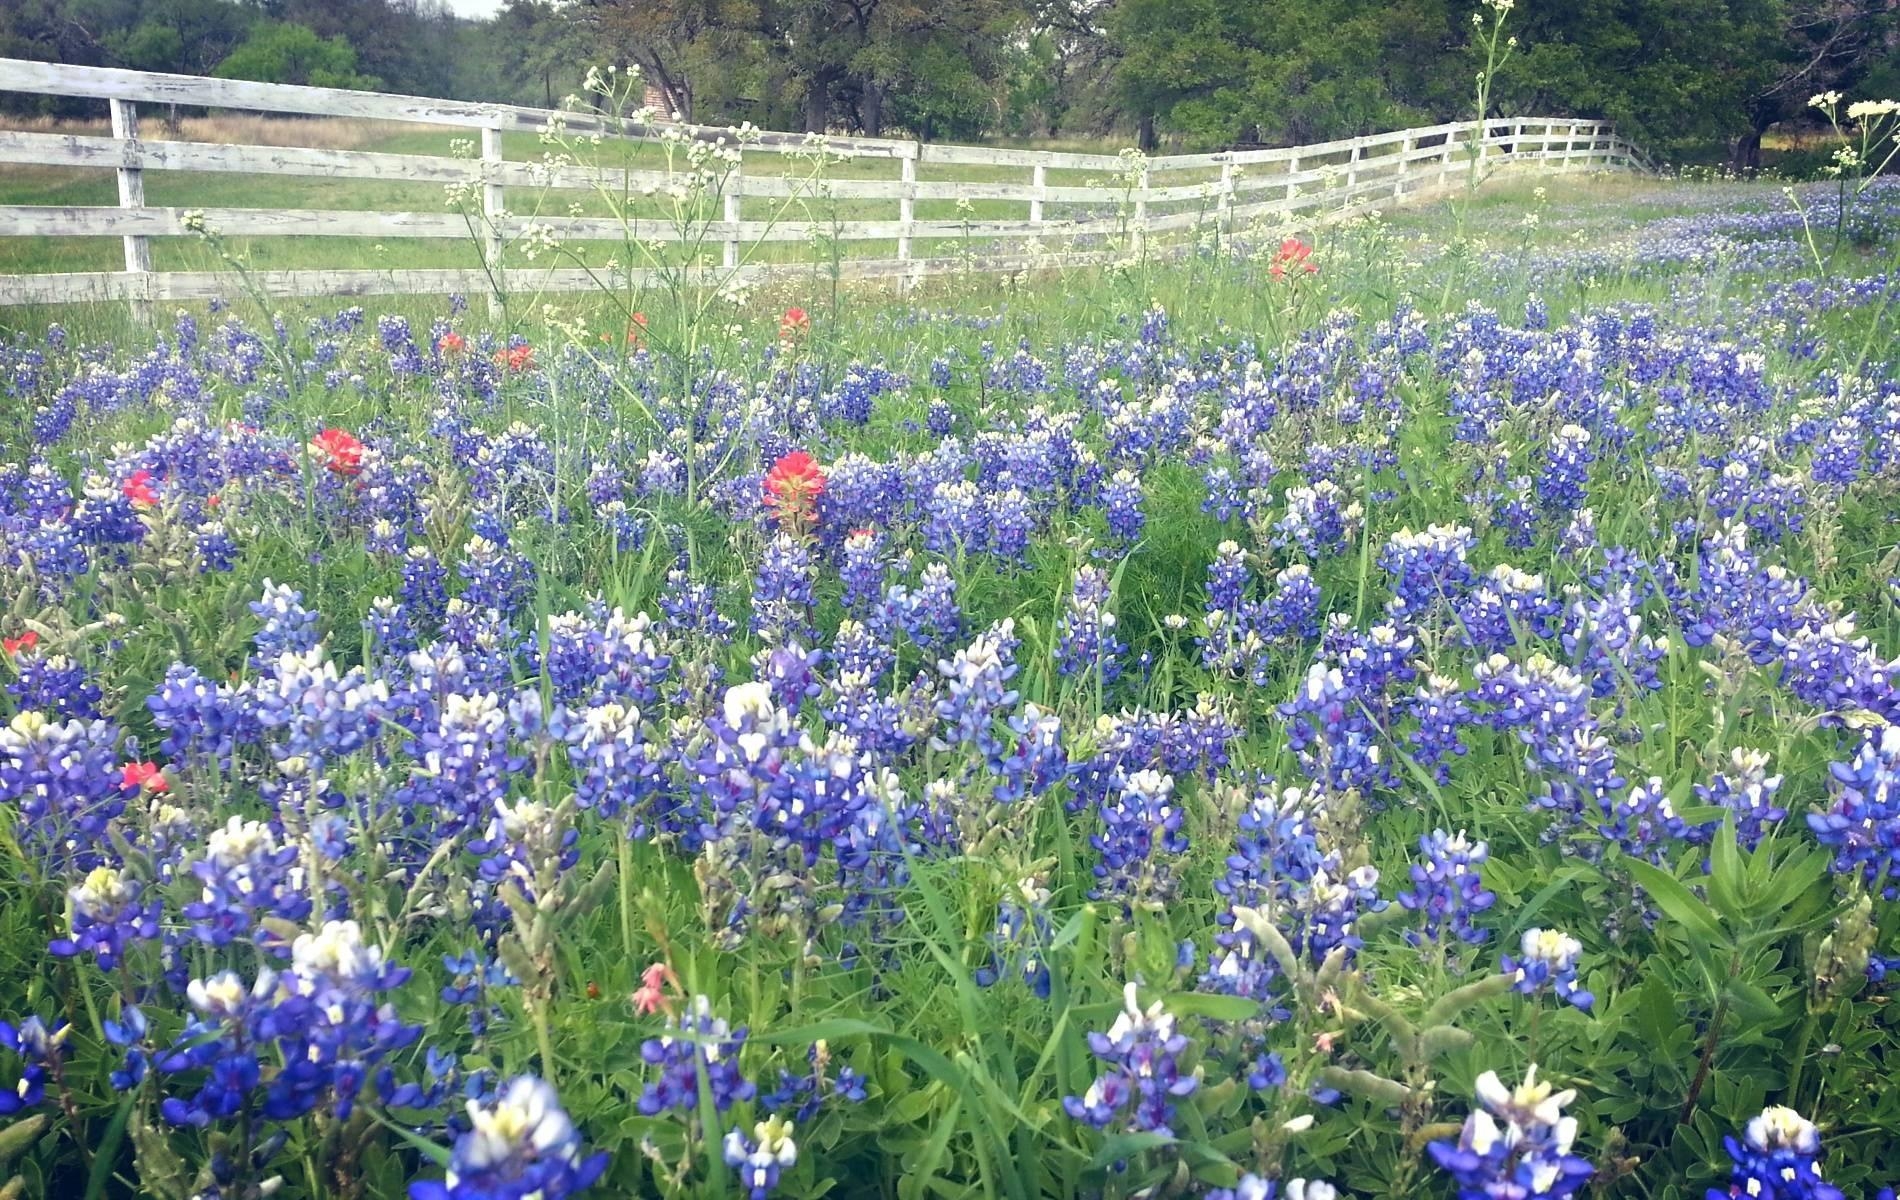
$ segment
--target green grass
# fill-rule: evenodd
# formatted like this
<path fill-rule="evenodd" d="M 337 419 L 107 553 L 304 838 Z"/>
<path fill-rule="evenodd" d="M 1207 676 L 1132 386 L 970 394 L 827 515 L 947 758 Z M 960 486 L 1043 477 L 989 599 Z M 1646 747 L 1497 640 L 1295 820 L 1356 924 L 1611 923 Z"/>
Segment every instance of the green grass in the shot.
<path fill-rule="evenodd" d="M 1661 393 L 1621 374 L 1577 392 L 1513 398 L 1487 440 L 1455 441 L 1461 363 L 1364 349 L 1386 320 L 1411 312 L 1441 339 L 1474 304 L 1513 328 L 1535 296 L 1554 324 L 1641 306 L 1716 360 L 1760 337 L 1772 391 L 1733 419 L 1778 436 L 1802 399 L 1870 395 L 1893 370 L 1885 305 L 1794 315 L 1822 345 L 1813 358 L 1787 351 L 1791 325 L 1727 326 L 1789 275 L 1710 269 L 1648 254 L 1687 218 L 1775 204 L 1773 188 L 1693 187 L 1622 178 L 1502 176 L 1457 213 L 1441 202 L 1332 228 L 1244 230 L 1245 255 L 1211 247 L 1102 270 L 1056 267 L 1007 286 L 982 276 L 931 281 L 909 297 L 797 275 L 695 324 L 658 293 L 645 299 L 658 356 L 595 373 L 563 357 L 563 331 L 523 297 L 498 332 L 527 339 L 547 373 L 505 377 L 491 399 L 456 369 L 418 378 L 393 371 L 373 318 L 399 313 L 421 334 L 445 300 L 377 302 L 361 332 L 313 339 L 304 326 L 344 302 L 294 298 L 197 315 L 206 340 L 283 312 L 291 340 L 248 378 L 211 363 L 128 405 L 91 400 L 47 458 L 64 479 L 102 471 L 107 501 L 136 461 L 163 464 L 162 485 L 226 461 L 171 445 L 254 420 L 294 451 L 318 428 L 354 429 L 388 456 L 352 483 L 301 455 L 224 492 L 217 513 L 181 491 L 138 546 L 67 592 L 20 577 L 0 595 L 0 635 L 32 623 L 103 685 L 105 707 L 176 773 L 174 799 L 201 828 L 268 810 L 293 773 L 250 744 L 231 773 L 167 752 L 144 700 L 174 660 L 257 684 L 272 672 L 249 658 L 265 578 L 300 588 L 339 669 L 377 664 L 361 625 L 374 597 L 401 591 L 401 559 L 369 544 L 389 488 L 418 492 L 403 534 L 459 574 L 478 513 L 502 513 L 535 581 L 506 645 L 542 641 L 550 615 L 601 603 L 657 613 L 681 558 L 740 629 L 725 637 L 662 633 L 675 673 L 647 709 L 646 744 L 685 730 L 673 778 L 708 748 L 724 687 L 754 677 L 748 596 L 767 547 L 754 473 L 788 445 L 806 446 L 840 478 L 845 455 L 907 463 L 944 445 L 925 423 L 940 403 L 964 447 L 1007 448 L 1029 424 L 1070 413 L 1085 450 L 1116 467 L 1104 397 L 1191 409 L 1186 436 L 1139 469 L 1146 526 L 1134 545 L 1115 542 L 1096 504 L 1044 499 L 1026 566 L 928 547 L 914 522 L 893 521 L 893 547 L 953 573 L 965 629 L 941 647 L 897 639 L 890 689 L 932 712 L 943 658 L 1006 618 L 1021 640 L 1010 688 L 1059 717 L 1073 762 L 1100 751 L 1118 718 L 1216 704 L 1241 731 L 1216 779 L 1175 771 L 1188 842 L 1164 901 L 1090 900 L 1101 814 L 1066 810 L 1067 790 L 997 807 L 980 754 L 927 739 L 886 754 L 907 802 L 946 782 L 956 848 L 900 841 L 887 893 L 906 919 L 871 932 L 815 919 L 843 888 L 828 846 L 817 868 L 775 860 L 767 837 L 746 844 L 768 875 L 578 814 L 580 863 L 563 880 L 536 878 L 541 912 L 501 918 L 493 942 L 522 979 L 483 1038 L 441 996 L 441 955 L 470 947 L 475 853 L 446 851 L 440 912 L 399 920 L 409 880 L 374 855 L 401 853 L 401 829 L 364 827 L 326 877 L 414 981 L 394 993 L 401 1013 L 469 1067 L 549 1075 L 590 1144 L 614 1153 L 601 1195 L 723 1200 L 737 1187 L 716 1149 L 722 1129 L 764 1119 L 764 1104 L 647 1116 L 634 1103 L 655 1074 L 640 1049 L 661 1027 L 627 1000 L 657 960 L 750 1036 L 739 1062 L 765 1091 L 814 1047 L 866 1076 L 870 1098 L 802 1120 L 782 1196 L 1012 1198 L 1197 1194 L 1246 1170 L 1335 1179 L 1349 1196 L 1448 1196 L 1421 1143 L 1454 1135 L 1482 1070 L 1518 1081 L 1532 1062 L 1564 1089 L 1608 1196 L 1666 1200 L 1721 1185 L 1721 1138 L 1776 1101 L 1824 1122 L 1830 1177 L 1855 1190 L 1881 1182 L 1900 1107 L 1881 1079 L 1895 1047 L 1884 992 L 1816 988 L 1808 964 L 1839 906 L 1798 816 L 1753 856 L 1672 845 L 1673 887 L 1582 827 L 1551 843 L 1516 733 L 1477 730 L 1443 782 L 1408 761 L 1403 721 L 1382 732 L 1399 784 L 1334 792 L 1313 816 L 1343 869 L 1372 864 L 1394 894 L 1424 833 L 1465 829 L 1491 843 L 1485 947 L 1413 947 L 1400 909 L 1363 921 L 1360 969 L 1323 975 L 1303 959 L 1277 994 L 1285 1019 L 1194 984 L 1226 904 L 1215 890 L 1262 772 L 1302 780 L 1278 706 L 1295 696 L 1320 640 L 1289 638 L 1251 679 L 1209 670 L 1198 651 L 1208 565 L 1228 537 L 1247 545 L 1263 585 L 1290 564 L 1311 565 L 1325 607 L 1363 630 L 1382 619 L 1390 583 L 1375 558 L 1392 535 L 1450 521 L 1474 526 L 1473 564 L 1512 563 L 1595 599 L 1602 561 L 1562 551 L 1555 517 L 1514 548 L 1491 495 L 1541 471 L 1545 449 L 1578 403 L 1602 399 L 1635 434 L 1628 457 L 1606 451 L 1588 473 L 1599 536 L 1694 580 L 1695 551 L 1674 523 L 1707 517 L 1708 455 L 1734 449 L 1651 432 Z M 74 882 L 11 842 L 0 898 L 0 1016 L 65 1015 L 74 1047 L 52 1127 L 11 1151 L 28 1196 L 82 1196 L 96 1155 L 104 1195 L 189 1196 L 212 1135 L 158 1124 L 157 1096 L 190 1094 L 196 1073 L 154 1079 L 121 1111 L 102 1028 L 136 979 L 161 1042 L 183 1029 L 187 1006 L 144 953 L 121 975 L 46 955 Z M 1621 676 L 1589 704 L 1628 779 L 1663 778 L 1687 812 L 1732 745 L 1768 749 L 1796 812 L 1828 802 L 1828 767 L 1858 743 L 1791 698 L 1775 671 L 1682 642 L 1667 603 L 1645 599 L 1646 630 L 1672 633 L 1656 691 Z M 1099 1071 L 1083 1035 L 1111 1027 L 1129 980 L 1176 1012 L 1205 1078 L 1166 1138 L 1103 1136 L 1065 1115 Z M 1900 647 L 1900 610 L 1888 599 L 1893 482 L 1870 477 L 1837 496 L 1814 491 L 1806 528 L 1756 550 L 1854 610 L 1882 654 Z M 441 1177 L 423 1145 L 450 1140 L 433 1116 L 286 1121 L 286 1148 L 243 1176 L 281 1175 L 284 1200 L 395 1200 L 409 1179 Z M 1202 454 L 1238 469 L 1226 429 L 1246 360 L 1270 373 L 1323 325 L 1345 346 L 1341 364 L 1278 380 L 1276 417 L 1255 436 L 1279 473 L 1253 526 L 1206 513 Z M 90 372 L 75 348 L 113 341 L 120 370 L 154 337 L 114 307 L 0 312 L 0 325 L 36 345 L 53 319 L 68 332 L 29 403 L 0 410 L 0 464 L 26 458 L 32 411 Z M 1391 453 L 1377 470 L 1333 469 L 1364 512 L 1340 551 L 1311 556 L 1274 538 L 1287 496 L 1331 449 Z M 1107 570 L 1128 661 L 1115 685 L 1056 671 L 1057 630 L 1076 567 Z M 1594 1012 L 1500 993 L 1495 959 L 1532 926 L 1580 936 Z M 1001 897 L 1032 874 L 1049 886 L 1048 1000 L 1014 980 L 979 988 Z M 346 820 L 374 825 L 427 769 L 395 729 L 327 766 Z M 583 484 L 597 461 L 637 478 L 648 450 L 703 447 L 694 495 L 626 491 L 648 540 L 624 549 Z M 525 763 L 498 770 L 512 801 L 559 803 L 578 783 L 563 748 L 522 735 Z M 908 375 L 861 424 L 811 412 L 858 364 Z M 1477 662 L 1449 625 L 1420 632 L 1417 666 L 1474 686 Z M 243 942 L 182 947 L 192 977 L 275 961 Z M 198 523 L 227 520 L 242 549 L 231 572 L 195 570 Z M 791 303 L 813 313 L 811 338 L 785 350 L 812 387 L 761 355 Z M 657 431 L 648 416 L 685 396 L 710 397 L 705 441 Z M 1067 378 L 1126 361 L 1155 310 L 1168 322 L 1158 359 L 1098 371 L 1112 387 L 1080 395 Z M 988 371 L 1025 346 L 1058 382 L 1046 392 L 997 387 Z M 1284 233 L 1312 237 L 1319 274 L 1286 282 L 1267 270 Z M 828 640 L 845 612 L 837 565 L 818 567 L 814 619 Z M 751 932 L 728 944 L 722 871 L 753 900 Z M 1267 1047 L 1283 1056 L 1290 1085 L 1254 1093 L 1244 1070 Z M 553 465 L 506 477 L 492 465 L 529 439 Z M 1366 368 L 1377 368 L 1393 408 L 1348 404 Z M 152 877 L 173 926 L 198 883 Z M 524 652 L 498 692 L 553 686 Z M 1829 392 L 1824 381 L 1872 343 L 1864 380 Z M 1571 651 L 1520 631 L 1519 664 Z M 1900 910 L 1880 904 L 1879 947 L 1893 950 Z M 445 421 L 479 434 L 486 452 L 451 444 Z M 122 820 L 142 847 L 150 836 L 142 804 Z M 1336 1106 L 1305 1099 L 1315 1082 L 1342 1086 Z M 1664 472 L 1683 471 L 1699 491 L 1670 494 Z M 1796 1042 L 1837 1048 L 1794 1067 Z M 1181 941 L 1195 941 L 1197 968 L 1176 967 Z M 561 301 L 599 326 L 598 302 Z M 1707 1045 L 1713 1082 L 1691 1082 Z"/>

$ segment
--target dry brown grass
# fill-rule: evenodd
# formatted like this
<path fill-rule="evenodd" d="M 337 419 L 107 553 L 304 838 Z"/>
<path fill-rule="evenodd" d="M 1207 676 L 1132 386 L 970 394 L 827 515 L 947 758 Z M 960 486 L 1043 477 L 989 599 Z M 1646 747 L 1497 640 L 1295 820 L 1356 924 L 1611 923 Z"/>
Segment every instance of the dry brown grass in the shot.
<path fill-rule="evenodd" d="M 343 118 L 318 118 L 304 119 L 230 113 L 183 117 L 174 125 L 164 118 L 164 109 L 148 105 L 141 113 L 141 136 L 148 140 L 305 147 L 338 150 L 359 149 L 412 128 L 398 123 Z M 0 116 L 0 128 L 46 133 L 109 135 L 108 121 Z"/>

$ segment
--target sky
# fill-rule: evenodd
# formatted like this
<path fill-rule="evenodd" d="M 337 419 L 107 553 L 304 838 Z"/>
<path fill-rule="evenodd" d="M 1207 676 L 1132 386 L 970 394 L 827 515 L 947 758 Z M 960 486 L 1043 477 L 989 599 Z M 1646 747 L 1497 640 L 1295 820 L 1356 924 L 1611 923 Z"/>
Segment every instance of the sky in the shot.
<path fill-rule="evenodd" d="M 474 18 L 484 18 L 494 15 L 503 5 L 503 0 L 443 0 L 447 8 L 459 16 Z"/>

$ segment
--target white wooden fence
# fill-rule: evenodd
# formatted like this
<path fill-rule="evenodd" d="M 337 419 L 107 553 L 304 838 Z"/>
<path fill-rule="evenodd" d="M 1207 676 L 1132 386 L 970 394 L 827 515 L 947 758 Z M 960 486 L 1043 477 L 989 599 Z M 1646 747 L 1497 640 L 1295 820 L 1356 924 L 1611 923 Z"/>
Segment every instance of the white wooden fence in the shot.
<path fill-rule="evenodd" d="M 754 274 L 788 266 L 751 261 L 751 246 L 824 237 L 848 243 L 894 243 L 896 253 L 843 258 L 846 276 L 908 279 L 965 269 L 1012 270 L 1126 253 L 1089 247 L 1091 241 L 1144 238 L 1216 227 L 1230 232 L 1261 217 L 1308 223 L 1460 187 L 1474 146 L 1486 166 L 1527 165 L 1556 172 L 1649 168 L 1641 152 L 1596 120 L 1525 118 L 1449 124 L 1305 146 L 1146 158 L 986 148 L 883 139 L 829 138 L 830 154 L 895 162 L 895 179 L 825 178 L 820 196 L 796 175 L 739 169 L 725 184 L 721 216 L 696 234 L 722 249 L 708 275 Z M 118 300 L 135 302 L 201 300 L 229 294 L 234 281 L 223 271 L 154 271 L 150 239 L 188 236 L 187 208 L 146 205 L 143 171 L 231 173 L 479 187 L 484 267 L 254 271 L 249 285 L 282 296 L 480 293 L 586 290 L 599 286 L 599 271 L 531 265 L 499 268 L 504 246 L 535 227 L 569 241 L 620 241 L 627 226 L 603 216 L 513 216 L 504 205 L 514 189 L 594 189 L 603 183 L 603 168 L 507 160 L 502 134 L 546 131 L 553 113 L 541 109 L 0 59 L 0 90 L 108 101 L 111 137 L 0 130 L 0 163 L 113 169 L 119 182 L 117 207 L 0 205 L 0 237 L 122 237 L 125 271 L 0 275 L 0 306 Z M 140 139 L 140 104 L 374 119 L 480 132 L 480 158 Z M 202 220 L 225 236 L 471 239 L 470 221 L 463 213 L 205 207 Z M 567 133 L 657 141 L 667 127 L 702 140 L 730 137 L 730 130 L 693 126 L 622 126 L 585 113 L 561 113 Z M 917 204 L 1008 201 L 1022 216 L 919 218 Z M 744 146 L 743 157 L 810 153 L 804 134 L 765 133 Z M 934 167 L 1024 171 L 1020 183 L 925 177 Z M 612 188 L 665 187 L 663 172 L 617 167 L 604 170 Z M 879 219 L 836 220 L 837 202 L 893 202 L 895 211 Z M 679 234 L 662 222 L 642 222 L 640 239 L 664 241 Z M 931 258 L 927 243 L 955 243 L 963 252 Z M 785 200 L 797 197 L 802 220 L 783 219 Z M 816 219 L 821 204 L 833 204 L 833 219 Z"/>

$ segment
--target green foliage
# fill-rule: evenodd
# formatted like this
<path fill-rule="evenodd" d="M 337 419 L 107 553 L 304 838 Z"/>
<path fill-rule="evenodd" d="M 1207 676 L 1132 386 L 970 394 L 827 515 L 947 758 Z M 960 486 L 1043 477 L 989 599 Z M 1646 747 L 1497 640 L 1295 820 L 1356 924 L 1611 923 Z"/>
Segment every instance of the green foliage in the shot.
<path fill-rule="evenodd" d="M 357 73 L 356 50 L 341 37 L 322 38 L 304 25 L 261 21 L 239 47 L 218 66 L 214 74 L 222 78 L 337 88 L 373 89 L 379 85 L 377 79 Z"/>

